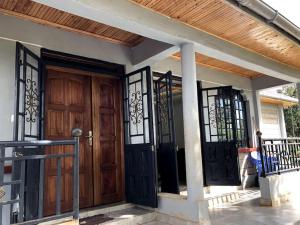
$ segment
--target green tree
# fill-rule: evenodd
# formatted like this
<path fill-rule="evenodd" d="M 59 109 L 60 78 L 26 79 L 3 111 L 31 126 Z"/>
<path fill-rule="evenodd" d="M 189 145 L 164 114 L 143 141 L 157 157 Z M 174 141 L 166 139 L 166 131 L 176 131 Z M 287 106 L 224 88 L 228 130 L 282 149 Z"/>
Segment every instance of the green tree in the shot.
<path fill-rule="evenodd" d="M 300 137 L 300 114 L 299 105 L 297 104 L 298 105 L 291 106 L 285 109 L 284 108 L 284 112 L 286 127 L 288 137 Z M 291 97 L 297 98 L 297 89 L 295 85 L 290 85 L 283 88 L 283 94 L 284 94 Z"/>

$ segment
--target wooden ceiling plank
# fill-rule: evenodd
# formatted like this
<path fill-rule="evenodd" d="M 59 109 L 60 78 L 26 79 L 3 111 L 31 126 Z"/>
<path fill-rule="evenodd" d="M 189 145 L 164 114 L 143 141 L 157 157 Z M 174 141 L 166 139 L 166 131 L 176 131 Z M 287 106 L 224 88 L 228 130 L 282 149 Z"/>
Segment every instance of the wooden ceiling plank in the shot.
<path fill-rule="evenodd" d="M 204 31 L 251 51 L 255 52 L 261 55 L 292 67 L 300 68 L 300 62 L 299 57 L 300 53 L 300 45 L 289 39 L 281 33 L 273 28 L 265 24 L 256 18 L 250 15 L 233 5 L 224 0 L 186 0 L 176 1 L 164 0 L 165 4 L 162 4 L 162 0 L 152 1 L 148 1 L 147 6 L 138 0 L 131 0 L 159 13 L 171 17 L 196 28 Z"/>
<path fill-rule="evenodd" d="M 55 22 L 59 24 L 64 24 L 64 23 L 68 18 L 70 14 L 66 12 L 63 12 L 63 13 L 60 18 Z"/>
<path fill-rule="evenodd" d="M 14 6 L 13 10 L 19 12 L 23 12 L 23 9 L 25 5 L 27 2 L 27 0 L 19 0 L 19 1 L 16 2 L 18 3 Z"/>
<path fill-rule="evenodd" d="M 7 8 L 11 10 L 14 8 L 17 3 L 18 0 L 9 0 L 5 1 L 8 2 L 7 6 L 4 6 L 4 8 Z"/>
<path fill-rule="evenodd" d="M 26 15 L 21 13 L 8 10 L 1 8 L 0 9 L 0 13 L 4 13 L 3 14 L 17 17 L 21 19 L 29 20 L 33 22 L 58 28 L 63 29 L 67 31 L 76 33 L 90 36 L 104 40 L 105 40 L 109 41 L 113 43 L 127 45 L 129 46 L 131 44 L 127 43 L 124 43 L 114 39 L 112 39 L 108 37 L 97 34 L 79 30 L 77 30 L 67 26 L 43 20 L 42 19 Z"/>
<path fill-rule="evenodd" d="M 39 4 L 35 4 L 30 10 L 27 15 L 33 16 L 36 15 L 36 14 L 40 8 L 42 6 Z"/>
<path fill-rule="evenodd" d="M 60 19 L 58 18 L 61 18 L 64 13 L 64 12 L 60 10 L 56 10 L 56 12 L 54 14 L 52 19 L 50 20 L 55 23 Z"/>
<path fill-rule="evenodd" d="M 236 75 L 249 78 L 250 79 L 252 79 L 263 75 L 261 74 L 244 68 L 222 61 L 203 55 L 199 53 L 196 53 L 195 58 L 196 56 L 196 62 L 199 66 L 200 65 L 210 68 L 219 70 Z M 172 56 L 172 58 L 179 60 L 180 58 L 180 53 L 177 53 Z"/>

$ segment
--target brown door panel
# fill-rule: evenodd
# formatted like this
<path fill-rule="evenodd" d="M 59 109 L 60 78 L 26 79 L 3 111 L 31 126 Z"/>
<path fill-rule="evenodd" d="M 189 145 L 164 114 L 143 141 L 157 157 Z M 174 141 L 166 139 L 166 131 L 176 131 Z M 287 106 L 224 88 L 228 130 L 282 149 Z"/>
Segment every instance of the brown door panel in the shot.
<path fill-rule="evenodd" d="M 80 138 L 80 208 L 85 208 L 103 204 L 117 202 L 123 200 L 124 196 L 123 159 L 123 139 L 121 87 L 121 83 L 118 79 L 99 76 L 100 77 L 94 77 L 72 73 L 53 70 L 49 69 L 46 81 L 45 106 L 45 133 L 46 139 L 53 140 L 62 140 L 71 138 L 71 130 L 76 127 L 83 129 L 83 137 Z M 46 160 L 45 167 L 45 215 L 55 214 L 56 194 L 57 159 Z M 67 158 L 62 161 L 62 192 L 61 207 L 62 211 L 70 211 L 72 208 L 72 158 Z M 60 146 L 62 147 L 50 147 L 46 149 L 46 154 L 61 153 L 72 152 L 72 147 Z M 93 131 L 93 141 L 91 146 L 88 139 L 89 131 Z"/>
<path fill-rule="evenodd" d="M 46 97 L 45 101 L 46 105 L 46 127 L 45 131 L 46 139 L 55 140 L 71 138 L 71 130 L 76 127 L 83 129 L 83 133 L 87 134 L 91 126 L 91 101 L 90 78 L 56 71 L 52 70 L 48 70 L 46 85 Z M 92 150 L 85 138 L 81 138 L 80 143 L 80 207 L 90 207 L 93 203 L 93 191 L 90 187 L 93 185 L 92 176 Z M 45 214 L 48 215 L 55 213 L 55 184 L 57 169 L 57 160 L 53 159 L 46 161 L 45 166 L 45 194 Z M 72 209 L 72 158 L 65 158 L 62 162 L 62 197 L 61 201 L 62 207 L 62 211 L 68 211 Z M 65 147 L 46 148 L 46 153 L 61 153 L 72 152 L 72 147 Z"/>
<path fill-rule="evenodd" d="M 94 203 L 95 205 L 121 201 L 123 197 L 123 181 L 121 156 L 122 142 L 122 133 L 121 118 L 122 114 L 121 107 L 121 90 L 120 81 L 116 79 L 101 78 L 93 77 L 92 80 L 92 89 L 93 119 L 93 129 L 94 139 L 93 146 L 94 156 L 93 160 L 94 164 Z"/>

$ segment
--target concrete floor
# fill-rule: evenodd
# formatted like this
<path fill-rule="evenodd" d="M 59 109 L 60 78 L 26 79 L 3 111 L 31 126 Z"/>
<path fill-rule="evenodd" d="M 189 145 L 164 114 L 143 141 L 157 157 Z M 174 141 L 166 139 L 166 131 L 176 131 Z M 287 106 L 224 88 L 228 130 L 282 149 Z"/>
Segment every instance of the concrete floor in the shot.
<path fill-rule="evenodd" d="M 292 202 L 287 203 L 279 207 L 263 207 L 259 206 L 259 199 L 255 199 L 236 204 L 225 208 L 212 210 L 210 213 L 212 225 L 218 225 L 222 224 L 227 225 L 286 225 L 300 225 L 300 198 L 295 197 Z"/>
<path fill-rule="evenodd" d="M 211 224 L 214 225 L 300 225 L 300 193 L 299 196 L 294 196 L 291 202 L 285 204 L 279 207 L 263 207 L 259 206 L 259 198 L 246 199 L 242 202 L 236 204 L 225 206 L 221 208 L 215 209 L 210 210 Z M 153 222 L 146 225 L 169 225 L 167 224 Z"/>

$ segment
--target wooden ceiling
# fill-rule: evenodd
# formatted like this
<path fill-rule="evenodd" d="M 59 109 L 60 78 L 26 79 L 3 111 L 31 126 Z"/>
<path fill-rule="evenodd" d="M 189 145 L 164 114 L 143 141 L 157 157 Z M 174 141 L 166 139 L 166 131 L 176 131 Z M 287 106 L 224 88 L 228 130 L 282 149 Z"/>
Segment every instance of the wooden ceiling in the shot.
<path fill-rule="evenodd" d="M 273 29 L 247 14 L 241 11 L 224 0 L 130 0 L 143 6 L 167 16 L 178 20 L 196 28 L 200 29 L 263 55 L 295 67 L 300 68 L 300 48 L 297 44 Z M 143 41 L 144 37 L 78 16 L 28 0 L 0 0 L 0 13 L 14 16 L 41 24 L 50 26 L 110 41 L 116 43 L 132 47 Z M 258 73 L 238 66 L 214 59 L 197 53 L 196 58 L 198 64 L 236 74 L 250 78 L 255 78 L 262 75 Z M 177 54 L 173 56 L 178 59 L 181 55 Z"/>
<path fill-rule="evenodd" d="M 218 60 L 214 58 L 209 57 L 198 53 L 196 53 L 196 63 L 203 66 L 227 72 L 244 77 L 252 79 L 254 79 L 263 75 L 254 71 L 243 68 L 226 62 Z M 176 59 L 180 59 L 180 53 L 177 53 L 172 56 L 172 57 Z"/>
<path fill-rule="evenodd" d="M 111 42 L 125 45 L 130 46 L 134 46 L 141 42 L 144 38 L 144 37 L 113 27 L 100 23 L 78 16 L 53 8 L 34 2 L 30 0 L 0 0 L 0 13 L 11 15 L 25 19 L 30 20 L 34 22 L 59 28 L 69 31 L 87 35 L 102 39 L 107 40 Z"/>
<path fill-rule="evenodd" d="M 262 96 L 261 95 L 260 99 L 262 103 L 272 104 L 279 105 L 284 105 L 282 106 L 286 108 L 291 106 L 299 104 L 297 102 L 293 102 L 285 100 L 275 99 L 270 97 Z"/>
<path fill-rule="evenodd" d="M 235 6 L 225 0 L 129 0 L 161 14 L 180 21 L 188 25 L 206 32 L 250 50 L 277 61 L 300 69 L 300 46 L 295 42 L 273 28 L 262 22 Z"/>

